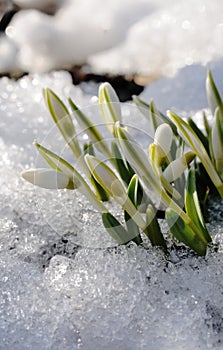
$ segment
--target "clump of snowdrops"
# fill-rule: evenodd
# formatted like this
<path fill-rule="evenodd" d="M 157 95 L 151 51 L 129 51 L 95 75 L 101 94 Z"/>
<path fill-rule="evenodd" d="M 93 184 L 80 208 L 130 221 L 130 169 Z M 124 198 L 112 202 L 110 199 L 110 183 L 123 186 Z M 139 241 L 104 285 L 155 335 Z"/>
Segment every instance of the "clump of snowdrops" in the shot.
<path fill-rule="evenodd" d="M 23 178 L 38 186 L 50 189 L 62 189 L 77 190 L 85 194 L 91 203 L 101 214 L 103 225 L 110 235 L 120 244 L 126 244 L 132 241 L 139 245 L 143 244 L 143 237 L 147 236 L 153 246 L 158 246 L 167 251 L 167 238 L 163 234 L 159 224 L 159 216 L 167 221 L 171 237 L 183 243 L 202 256 L 206 254 L 207 247 L 212 241 L 204 220 L 202 209 L 209 193 L 215 190 L 223 199 L 223 103 L 210 72 L 207 72 L 206 87 L 208 101 L 213 117 L 210 123 L 204 112 L 204 131 L 200 131 L 192 117 L 186 121 L 171 111 L 164 115 L 157 110 L 152 100 L 149 105 L 134 95 L 133 100 L 142 114 L 152 122 L 153 127 L 154 139 L 146 151 L 142 149 L 123 123 L 122 118 L 121 105 L 117 96 L 110 84 L 106 83 L 102 84 L 99 89 L 99 106 L 102 118 L 112 137 L 112 141 L 107 142 L 99 130 L 75 103 L 69 98 L 69 109 L 49 87 L 44 90 L 44 98 L 48 109 L 61 134 L 75 157 L 75 167 L 60 156 L 36 142 L 34 143 L 39 153 L 50 167 L 44 168 L 31 169 L 22 173 Z M 113 200 L 119 204 L 123 214 L 123 222 L 119 222 L 106 207 L 107 200 Z M 81 127 L 85 129 L 90 141 L 82 147 L 78 139 L 74 124 L 74 118 Z M 203 190 L 198 193 L 197 188 L 198 181 Z"/>

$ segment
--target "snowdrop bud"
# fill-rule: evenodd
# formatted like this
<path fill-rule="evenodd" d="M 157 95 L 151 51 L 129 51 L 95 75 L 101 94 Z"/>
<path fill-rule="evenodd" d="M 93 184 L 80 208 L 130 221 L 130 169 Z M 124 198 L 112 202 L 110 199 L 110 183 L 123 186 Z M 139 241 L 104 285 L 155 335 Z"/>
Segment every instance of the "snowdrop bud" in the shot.
<path fill-rule="evenodd" d="M 50 189 L 57 189 L 72 188 L 72 186 L 70 186 L 72 182 L 68 176 L 64 174 L 53 169 L 39 168 L 37 169 L 32 169 L 22 172 L 21 176 L 26 180 L 31 183 L 40 187 Z"/>
<path fill-rule="evenodd" d="M 176 179 L 180 177 L 187 168 L 188 164 L 194 159 L 195 155 L 193 152 L 187 152 L 187 153 L 171 162 L 164 171 L 163 174 L 164 177 L 166 181 L 170 183 L 171 182 L 175 181 Z"/>
<path fill-rule="evenodd" d="M 115 125 L 115 135 L 117 138 L 122 151 L 124 155 L 127 160 L 135 170 L 137 170 L 140 174 L 144 172 L 142 171 L 147 169 L 151 171 L 151 166 L 147 157 L 145 153 L 138 143 L 135 141 L 125 129 L 125 128 L 121 127 L 119 122 L 118 121 Z"/>
<path fill-rule="evenodd" d="M 173 137 L 173 132 L 170 126 L 166 123 L 159 125 L 158 128 L 156 130 L 154 137 L 154 144 L 157 145 L 157 156 L 161 158 L 163 158 L 167 156 L 170 151 L 171 146 Z"/>
<path fill-rule="evenodd" d="M 123 208 L 123 209 L 127 211 L 130 216 L 136 223 L 139 227 L 144 228 L 146 224 L 140 213 L 139 213 L 134 205 L 127 195 L 127 192 L 124 186 L 118 178 L 110 168 L 95 157 L 87 154 L 85 156 L 85 160 L 91 172 L 95 178 L 107 193 L 115 199 L 117 203 L 119 203 Z"/>
<path fill-rule="evenodd" d="M 111 196 L 116 197 L 122 197 L 125 192 L 125 188 L 124 187 L 112 170 L 105 164 L 95 157 L 88 154 L 84 156 L 88 167 L 95 178 L 99 183 Z"/>
<path fill-rule="evenodd" d="M 51 89 L 47 88 L 43 90 L 44 94 L 44 97 L 48 108 L 55 122 L 59 128 L 61 132 L 66 139 L 72 139 L 75 135 L 75 130 L 73 122 L 68 110 L 61 100 L 59 98 Z"/>
<path fill-rule="evenodd" d="M 62 135 L 74 154 L 76 158 L 78 158 L 82 155 L 82 151 L 79 145 L 79 143 L 76 137 L 76 131 L 73 122 L 72 118 L 68 110 L 64 104 L 59 98 L 51 89 L 47 88 L 43 91 L 46 104 L 54 121 L 59 129 Z"/>
<path fill-rule="evenodd" d="M 121 107 L 119 99 L 115 91 L 110 84 L 106 82 L 106 83 L 101 84 L 101 85 L 99 89 L 99 101 L 101 113 L 108 128 L 111 133 L 113 133 L 114 129 L 114 123 L 118 121 L 122 121 L 121 111 Z"/>

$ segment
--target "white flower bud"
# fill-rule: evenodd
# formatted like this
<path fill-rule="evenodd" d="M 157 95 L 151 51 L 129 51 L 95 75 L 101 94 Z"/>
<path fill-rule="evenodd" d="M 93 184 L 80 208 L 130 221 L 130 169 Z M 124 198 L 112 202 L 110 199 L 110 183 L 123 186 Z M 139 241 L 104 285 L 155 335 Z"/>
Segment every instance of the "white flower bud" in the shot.
<path fill-rule="evenodd" d="M 118 203 L 123 207 L 123 209 L 127 211 L 130 216 L 136 223 L 139 227 L 144 228 L 146 224 L 143 218 L 127 195 L 127 191 L 122 183 L 111 169 L 107 165 L 103 163 L 95 157 L 87 154 L 85 157 L 86 162 L 91 172 L 95 178 L 99 183 L 116 201 Z"/>
<path fill-rule="evenodd" d="M 173 132 L 171 127 L 166 123 L 159 125 L 158 128 L 156 130 L 154 137 L 154 142 L 159 148 L 159 153 L 161 153 L 157 155 L 160 157 L 166 157 L 170 151 L 171 146 L 173 137 Z"/>
<path fill-rule="evenodd" d="M 75 130 L 73 122 L 68 110 L 61 100 L 59 98 L 51 89 L 47 88 L 44 91 L 44 95 L 46 103 L 53 118 L 56 123 L 64 136 L 66 136 L 66 138 L 72 139 L 75 135 Z"/>
<path fill-rule="evenodd" d="M 61 172 L 59 172 L 53 169 L 39 168 L 37 169 L 32 169 L 22 172 L 22 177 L 29 182 L 40 187 L 50 189 L 63 189 L 68 187 L 70 180 L 69 176 L 68 176 Z"/>
<path fill-rule="evenodd" d="M 125 192 L 125 188 L 120 181 L 113 171 L 105 164 L 95 157 L 87 154 L 86 156 L 85 154 L 85 159 L 88 167 L 90 171 L 103 188 L 112 196 L 115 197 L 122 197 L 123 193 Z"/>
<path fill-rule="evenodd" d="M 194 159 L 195 155 L 193 152 L 189 152 L 184 155 L 176 159 L 169 164 L 165 170 L 164 169 L 163 175 L 166 181 L 170 183 L 174 181 L 182 175 L 185 170 L 186 170 L 189 163 Z"/>
<path fill-rule="evenodd" d="M 99 90 L 99 101 L 101 113 L 108 128 L 111 133 L 113 133 L 114 129 L 114 123 L 118 121 L 122 121 L 121 109 L 121 105 L 118 97 L 115 91 L 110 84 L 106 82 L 106 83 L 101 84 Z"/>

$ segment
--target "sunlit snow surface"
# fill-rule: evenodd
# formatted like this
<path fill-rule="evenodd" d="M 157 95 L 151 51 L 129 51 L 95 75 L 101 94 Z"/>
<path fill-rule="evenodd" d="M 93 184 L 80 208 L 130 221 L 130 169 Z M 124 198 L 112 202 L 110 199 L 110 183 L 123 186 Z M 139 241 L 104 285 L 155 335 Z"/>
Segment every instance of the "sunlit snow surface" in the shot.
<path fill-rule="evenodd" d="M 94 72 L 120 74 L 136 73 L 147 76 L 173 75 L 180 67 L 195 64 L 204 64 L 216 58 L 222 58 L 222 45 L 223 27 L 222 16 L 223 6 L 221 0 L 164 0 L 108 0 L 105 5 L 104 0 L 73 0 L 61 1 L 15 0 L 20 6 L 37 7 L 52 2 L 62 6 L 54 16 L 49 16 L 39 11 L 33 9 L 23 10 L 16 14 L 6 30 L 6 38 L 0 37 L 0 72 L 17 69 L 32 72 L 40 72 L 47 71 L 53 68 L 60 68 L 66 65 L 89 63 Z M 12 56 L 14 61 L 14 68 L 12 64 Z"/>
<path fill-rule="evenodd" d="M 223 246 L 222 235 L 223 211 L 221 202 L 211 205 L 209 227 L 220 244 L 219 253 L 209 251 L 206 258 L 200 258 L 182 246 L 173 249 L 169 257 L 165 259 L 161 252 L 148 246 L 147 250 L 133 245 L 126 247 L 117 247 L 104 231 L 99 216 L 82 196 L 72 191 L 50 191 L 37 189 L 22 180 L 19 175 L 22 170 L 40 163 L 32 143 L 35 138 L 61 153 L 68 159 L 72 159 L 53 124 L 43 103 L 42 88 L 48 86 L 55 90 L 64 100 L 70 94 L 77 104 L 84 107 L 84 111 L 98 122 L 95 85 L 72 86 L 70 76 L 63 71 L 46 75 L 25 76 L 17 82 L 4 78 L 0 80 L 0 163 L 1 167 L 0 250 L 0 349 L 9 350 L 49 350 L 95 349 L 122 350 L 161 350 L 222 349 L 223 335 Z M 176 78 L 160 80 L 148 87 L 143 94 L 144 99 L 154 98 L 157 105 L 163 110 L 174 107 L 182 115 L 187 116 L 191 111 L 195 112 L 207 107 L 204 91 L 205 69 L 200 67 L 191 67 L 183 69 Z M 148 124 L 132 105 L 126 104 L 123 108 L 124 120 L 141 141 Z M 212 68 L 218 84 L 223 71 L 221 62 Z M 80 139 L 87 136 L 80 133 Z"/>

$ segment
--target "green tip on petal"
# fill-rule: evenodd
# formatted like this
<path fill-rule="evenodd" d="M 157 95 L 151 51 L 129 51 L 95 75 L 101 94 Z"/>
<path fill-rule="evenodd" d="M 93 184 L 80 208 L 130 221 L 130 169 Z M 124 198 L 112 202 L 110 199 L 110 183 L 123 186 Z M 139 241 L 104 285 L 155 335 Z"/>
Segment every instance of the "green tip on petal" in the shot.
<path fill-rule="evenodd" d="M 106 83 L 101 84 L 99 88 L 99 104 L 102 116 L 110 132 L 113 134 L 114 130 L 114 126 L 115 122 L 119 121 L 122 122 L 122 120 L 121 105 L 118 97 L 115 91 L 110 84 L 106 82 Z"/>

